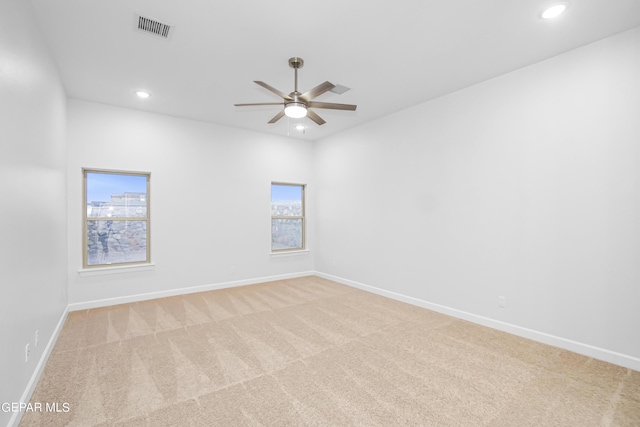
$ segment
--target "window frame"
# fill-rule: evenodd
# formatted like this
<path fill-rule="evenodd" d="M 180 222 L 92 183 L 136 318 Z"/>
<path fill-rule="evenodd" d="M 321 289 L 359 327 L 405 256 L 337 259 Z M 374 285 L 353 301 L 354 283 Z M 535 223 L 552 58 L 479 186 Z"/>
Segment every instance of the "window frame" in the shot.
<path fill-rule="evenodd" d="M 151 172 L 129 171 L 88 168 L 82 168 L 83 193 L 82 198 L 82 261 L 83 269 L 109 268 L 113 267 L 120 268 L 128 266 L 151 265 L 151 203 L 150 188 Z M 140 217 L 87 217 L 87 174 L 92 173 L 111 175 L 119 175 L 140 176 L 146 178 L 146 216 Z M 96 264 L 92 265 L 88 264 L 89 253 L 88 240 L 88 225 L 89 221 L 141 221 L 146 222 L 146 253 L 144 261 L 138 261 Z"/>
<path fill-rule="evenodd" d="M 306 193 L 306 184 L 294 183 L 288 182 L 272 181 L 270 188 L 270 204 L 269 206 L 271 214 L 271 218 L 270 225 L 271 229 L 270 236 L 270 241 L 271 253 L 281 253 L 301 251 L 306 251 L 306 199 L 305 201 Z M 273 187 L 275 185 L 282 186 L 301 187 L 301 193 L 302 215 L 298 216 L 289 216 L 273 215 L 272 207 Z M 301 247 L 297 248 L 273 249 L 273 220 L 279 220 L 287 220 L 298 219 L 302 221 L 302 226 Z"/>

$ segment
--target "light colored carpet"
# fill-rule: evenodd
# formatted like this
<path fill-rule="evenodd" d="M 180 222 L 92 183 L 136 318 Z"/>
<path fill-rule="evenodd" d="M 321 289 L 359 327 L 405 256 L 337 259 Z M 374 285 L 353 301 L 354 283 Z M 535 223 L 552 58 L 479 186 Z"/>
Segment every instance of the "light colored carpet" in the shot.
<path fill-rule="evenodd" d="M 441 426 L 580 426 L 640 426 L 640 373 L 379 296 L 316 277 L 307 277 L 70 313 L 33 396 L 32 403 L 56 402 L 69 405 L 69 412 L 27 412 L 20 426 Z"/>

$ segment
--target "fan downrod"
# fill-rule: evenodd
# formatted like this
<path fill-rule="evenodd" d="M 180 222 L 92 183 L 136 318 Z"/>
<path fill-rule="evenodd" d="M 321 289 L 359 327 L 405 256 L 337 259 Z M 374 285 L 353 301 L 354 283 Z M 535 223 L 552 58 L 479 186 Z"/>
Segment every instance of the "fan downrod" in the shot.
<path fill-rule="evenodd" d="M 297 57 L 293 57 L 288 60 L 288 62 L 290 67 L 296 69 L 302 68 L 304 64 L 304 60 L 301 58 Z"/>

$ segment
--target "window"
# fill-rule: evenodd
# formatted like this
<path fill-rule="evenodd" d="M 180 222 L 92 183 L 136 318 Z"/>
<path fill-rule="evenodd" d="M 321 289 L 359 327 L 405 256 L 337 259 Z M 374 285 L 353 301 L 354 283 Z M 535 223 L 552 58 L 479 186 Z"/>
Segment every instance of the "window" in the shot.
<path fill-rule="evenodd" d="M 305 248 L 305 186 L 301 184 L 272 183 L 271 188 L 271 225 L 272 229 L 271 246 L 273 252 L 296 250 L 301 250 Z"/>
<path fill-rule="evenodd" d="M 150 262 L 149 191 L 150 174 L 134 172 L 119 172 L 92 170 L 83 170 L 84 193 L 83 224 L 83 267 L 85 268 Z"/>

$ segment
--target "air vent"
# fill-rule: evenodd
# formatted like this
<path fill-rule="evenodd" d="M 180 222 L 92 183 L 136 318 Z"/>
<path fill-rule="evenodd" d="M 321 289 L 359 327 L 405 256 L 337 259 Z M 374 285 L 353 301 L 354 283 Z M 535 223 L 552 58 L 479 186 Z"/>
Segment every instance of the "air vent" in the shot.
<path fill-rule="evenodd" d="M 144 16 L 137 14 L 135 16 L 135 23 L 137 27 L 137 30 L 146 34 L 164 39 L 169 39 L 172 32 L 172 26 Z"/>

